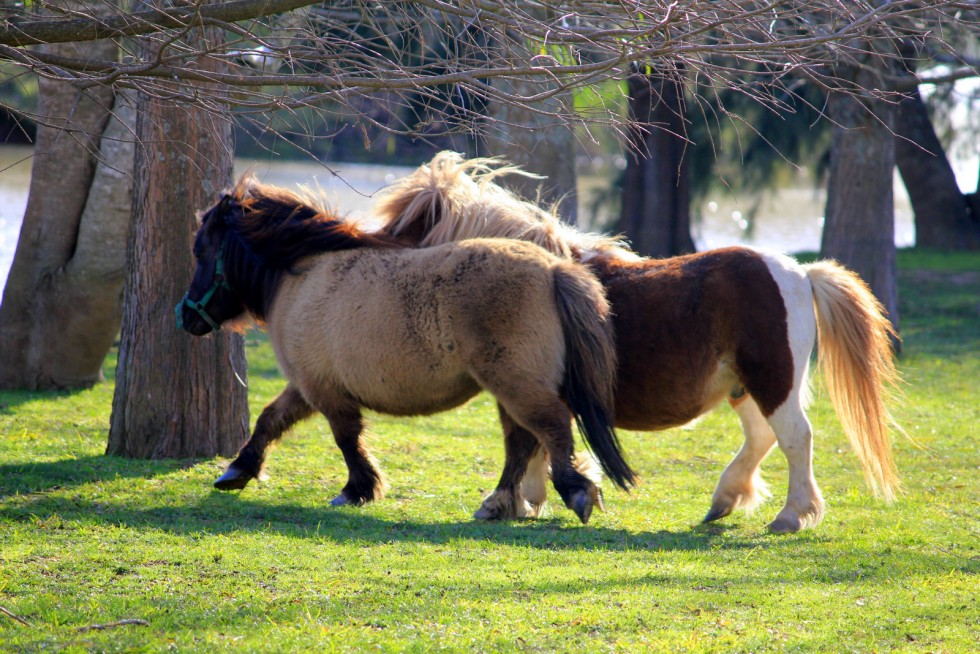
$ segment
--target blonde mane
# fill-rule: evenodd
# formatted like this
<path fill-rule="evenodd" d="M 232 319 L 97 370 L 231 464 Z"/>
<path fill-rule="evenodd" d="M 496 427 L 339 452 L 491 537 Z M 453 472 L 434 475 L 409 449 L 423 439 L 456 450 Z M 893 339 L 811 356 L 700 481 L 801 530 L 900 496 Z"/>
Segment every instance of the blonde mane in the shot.
<path fill-rule="evenodd" d="M 546 209 L 523 199 L 496 183 L 496 178 L 510 174 L 536 176 L 496 158 L 465 159 L 458 153 L 445 151 L 436 155 L 432 160 L 384 191 L 376 209 L 384 224 L 381 230 L 395 236 L 417 233 L 421 235 L 420 246 L 425 247 L 472 238 L 496 237 L 517 239 L 531 242 L 561 257 L 587 259 L 598 254 L 608 254 L 622 258 L 638 259 L 621 238 L 580 231 L 560 220 L 554 207 Z"/>

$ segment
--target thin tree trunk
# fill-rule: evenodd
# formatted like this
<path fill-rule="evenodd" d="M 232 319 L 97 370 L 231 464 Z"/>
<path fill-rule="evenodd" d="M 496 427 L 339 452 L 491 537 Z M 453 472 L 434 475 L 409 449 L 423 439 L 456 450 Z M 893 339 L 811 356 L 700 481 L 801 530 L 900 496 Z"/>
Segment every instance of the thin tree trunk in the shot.
<path fill-rule="evenodd" d="M 891 321 L 897 330 L 899 323 L 896 250 L 894 236 L 893 172 L 895 165 L 895 140 L 891 129 L 894 124 L 895 104 L 870 99 L 867 106 L 854 96 L 836 92 L 831 94 L 828 104 L 829 116 L 834 125 L 832 138 L 828 195 L 820 256 L 835 259 L 861 276 L 888 312 Z M 863 84 L 870 80 L 858 79 Z"/>
<path fill-rule="evenodd" d="M 980 250 L 980 221 L 974 221 L 970 215 L 967 199 L 959 188 L 954 172 L 934 128 L 918 90 L 899 104 L 896 116 L 895 156 L 899 171 L 909 195 L 915 218 L 916 242 L 917 247 L 942 250 Z"/>
<path fill-rule="evenodd" d="M 42 78 L 39 82 L 39 113 L 46 123 L 38 126 L 29 197 L 13 262 L 0 306 L 0 388 L 46 389 L 87 387 L 101 379 L 101 364 L 118 331 L 119 301 L 125 255 L 125 236 L 130 213 L 102 210 L 85 212 L 87 203 L 128 204 L 126 184 L 113 186 L 108 197 L 90 191 L 100 158 L 105 166 L 130 172 L 133 152 L 124 145 L 102 137 L 113 107 L 113 90 L 97 86 L 82 92 L 67 84 Z M 80 45 L 41 46 L 51 54 L 113 60 L 118 49 L 114 43 L 102 41 Z M 102 233 L 99 251 L 87 249 L 85 238 L 94 232 Z"/>
<path fill-rule="evenodd" d="M 619 228 L 628 237 L 636 251 L 647 256 L 664 257 L 695 251 L 690 231 L 690 195 L 688 161 L 685 155 L 685 106 L 683 81 L 674 73 L 662 76 L 635 74 L 628 78 L 629 103 L 631 123 L 630 140 L 622 199 L 622 211 Z"/>
<path fill-rule="evenodd" d="M 501 179 L 501 183 L 526 199 L 549 205 L 557 203 L 559 215 L 570 224 L 577 224 L 578 217 L 575 160 L 575 133 L 567 117 L 574 115 L 573 100 L 570 92 L 562 92 L 536 103 L 533 110 L 527 107 L 493 102 L 488 105 L 486 148 L 490 156 L 498 156 L 544 178 L 536 179 L 512 174 Z M 528 97 L 548 90 L 540 82 L 517 78 L 499 78 L 492 83 L 508 94 L 517 97 Z M 516 67 L 520 62 L 530 60 L 533 56 L 529 51 L 509 53 Z"/>
<path fill-rule="evenodd" d="M 134 205 L 134 222 L 129 251 L 130 262 L 124 303 L 123 326 L 107 454 L 144 458 L 183 458 L 234 454 L 247 438 L 249 421 L 245 384 L 246 366 L 242 336 L 224 331 L 206 338 L 195 338 L 175 328 L 173 307 L 189 285 L 193 267 L 191 245 L 196 226 L 195 211 L 212 202 L 220 190 L 231 182 L 233 146 L 230 118 L 175 104 L 171 99 L 141 96 L 137 133 L 141 145 L 137 157 L 138 174 Z M 196 31 L 190 38 L 206 38 Z M 212 43 L 219 34 L 207 34 Z"/>

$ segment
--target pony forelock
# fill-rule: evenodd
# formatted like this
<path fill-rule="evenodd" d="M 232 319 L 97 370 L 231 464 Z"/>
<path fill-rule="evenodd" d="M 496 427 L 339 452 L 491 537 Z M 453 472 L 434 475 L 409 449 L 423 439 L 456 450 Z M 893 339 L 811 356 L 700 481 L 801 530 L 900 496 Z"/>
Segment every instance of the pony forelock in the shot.
<path fill-rule="evenodd" d="M 580 231 L 560 219 L 556 204 L 546 209 L 522 198 L 497 183 L 497 178 L 512 174 L 538 178 L 533 174 L 497 158 L 481 158 L 465 159 L 459 153 L 444 151 L 386 190 L 376 209 L 384 222 L 381 231 L 395 236 L 418 235 L 420 246 L 425 247 L 472 238 L 510 238 L 532 242 L 559 256 L 581 258 L 603 253 L 631 259 L 637 258 L 621 238 Z"/>

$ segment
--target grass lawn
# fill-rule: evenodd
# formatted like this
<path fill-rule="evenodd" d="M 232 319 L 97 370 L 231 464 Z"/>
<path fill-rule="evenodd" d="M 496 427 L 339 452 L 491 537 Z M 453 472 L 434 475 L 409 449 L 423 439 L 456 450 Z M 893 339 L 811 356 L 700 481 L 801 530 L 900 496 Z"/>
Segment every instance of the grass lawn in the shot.
<path fill-rule="evenodd" d="M 815 471 L 829 507 L 822 525 L 797 535 L 772 536 L 764 530 L 785 499 L 786 463 L 777 450 L 763 466 L 775 496 L 754 515 L 737 514 L 711 526 L 699 526 L 720 472 L 742 442 L 736 416 L 725 407 L 684 428 L 657 433 L 620 433 L 642 483 L 631 495 L 607 488 L 605 513 L 596 513 L 587 527 L 556 502 L 543 520 L 480 524 L 469 517 L 495 484 L 504 458 L 493 402 L 484 394 L 459 410 L 415 420 L 371 416 L 372 448 L 392 483 L 388 498 L 363 508 L 329 507 L 347 472 L 322 417 L 303 422 L 270 457 L 269 480 L 230 494 L 210 487 L 226 460 L 136 461 L 105 457 L 115 359 L 105 365 L 109 383 L 78 393 L 0 393 L 0 608 L 0 651 L 520 651 L 683 651 L 976 652 L 980 630 L 980 453 L 980 255 L 900 254 L 906 402 L 896 413 L 919 447 L 899 437 L 895 453 L 907 492 L 891 506 L 872 499 L 820 384 L 810 416 L 815 428 Z M 284 387 L 264 338 L 251 335 L 249 379 L 253 418 Z"/>

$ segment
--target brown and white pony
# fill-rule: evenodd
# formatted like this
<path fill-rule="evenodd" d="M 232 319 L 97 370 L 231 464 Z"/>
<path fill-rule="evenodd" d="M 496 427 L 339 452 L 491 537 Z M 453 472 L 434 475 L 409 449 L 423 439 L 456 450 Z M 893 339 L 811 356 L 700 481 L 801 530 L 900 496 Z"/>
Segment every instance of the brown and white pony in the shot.
<path fill-rule="evenodd" d="M 264 323 L 288 386 L 261 414 L 250 439 L 215 485 L 221 489 L 240 489 L 261 473 L 267 447 L 298 421 L 319 410 L 326 416 L 349 470 L 349 480 L 332 504 L 361 504 L 383 496 L 384 478 L 361 441 L 363 408 L 395 415 L 431 414 L 458 406 L 485 388 L 495 396 L 506 433 L 528 433 L 548 451 L 554 469 L 553 486 L 584 523 L 602 499 L 595 484 L 575 467 L 570 409 L 604 472 L 625 489 L 635 477 L 622 457 L 611 420 L 616 362 L 609 308 L 601 286 L 584 266 L 555 256 L 532 244 L 508 240 L 475 240 L 422 250 L 404 246 L 394 237 L 368 234 L 331 214 L 315 200 L 245 177 L 204 213 L 194 246 L 197 267 L 188 292 L 176 307 L 178 325 L 193 335 L 204 335 L 247 314 Z M 518 473 L 506 468 L 494 497 L 504 502 L 516 498 L 524 467 Z M 518 512 L 519 507 L 495 507 L 494 511 Z"/>
<path fill-rule="evenodd" d="M 883 390 L 897 380 L 890 339 L 895 334 L 880 305 L 858 276 L 830 260 L 803 265 L 790 258 L 737 246 L 667 259 L 642 259 L 616 239 L 581 232 L 561 222 L 554 213 L 522 200 L 494 182 L 499 175 L 522 171 L 492 159 L 464 160 L 459 154 L 444 152 L 386 191 L 378 209 L 386 223 L 380 232 L 411 239 L 423 248 L 475 237 L 509 237 L 533 242 L 561 256 L 586 262 L 605 287 L 613 312 L 619 361 L 615 409 L 616 426 L 637 430 L 658 430 L 686 423 L 728 398 L 741 420 L 745 443 L 720 477 L 705 522 L 725 517 L 736 509 L 751 510 L 770 494 L 760 475 L 760 464 L 777 442 L 788 460 L 790 480 L 786 503 L 769 527 L 775 532 L 792 532 L 818 523 L 824 512 L 824 503 L 812 473 L 811 427 L 805 413 L 809 359 L 819 333 L 819 355 L 830 397 L 873 491 L 891 500 L 899 487 L 887 428 L 893 423 L 883 400 Z M 545 500 L 546 453 L 537 452 L 521 491 L 533 506 L 539 507 Z M 508 465 L 522 466 L 522 450 L 508 451 Z"/>

